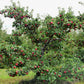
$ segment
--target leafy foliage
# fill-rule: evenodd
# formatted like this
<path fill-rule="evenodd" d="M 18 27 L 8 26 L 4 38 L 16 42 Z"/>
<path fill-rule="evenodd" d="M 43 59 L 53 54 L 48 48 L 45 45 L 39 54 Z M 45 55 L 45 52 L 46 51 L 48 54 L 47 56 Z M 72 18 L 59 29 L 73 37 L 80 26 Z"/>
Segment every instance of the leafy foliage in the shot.
<path fill-rule="evenodd" d="M 81 45 L 83 39 L 80 42 L 81 43 L 76 44 L 77 40 L 79 40 L 80 37 L 78 37 L 79 35 L 83 38 L 83 34 L 78 34 L 77 36 L 73 37 L 75 35 L 70 31 L 75 31 L 81 29 L 83 30 L 84 28 L 84 19 L 80 20 L 79 16 L 76 17 L 73 13 L 73 12 L 70 7 L 68 11 L 66 14 L 64 9 L 60 10 L 59 11 L 59 15 L 55 17 L 54 18 L 50 16 L 46 16 L 44 20 L 43 21 L 39 18 L 33 18 L 32 14 L 26 9 L 25 11 L 23 6 L 23 8 L 19 7 L 21 6 L 16 6 L 16 4 L 12 2 L 12 6 L 10 6 L 0 12 L 2 15 L 3 13 L 5 17 L 14 18 L 15 21 L 14 21 L 12 26 L 16 28 L 17 29 L 13 32 L 12 33 L 13 36 L 8 37 L 6 40 L 8 45 L 4 46 L 2 46 L 6 44 L 4 43 L 2 44 L 0 50 L 1 55 L 0 56 L 2 59 L 4 64 L 9 66 L 10 68 L 11 66 L 11 70 L 8 70 L 8 74 L 13 77 L 18 75 L 22 75 L 29 74 L 27 73 L 31 70 L 36 73 L 36 78 L 39 80 L 43 80 L 44 82 L 46 81 L 51 84 L 56 82 L 56 80 L 65 80 L 70 79 L 71 81 L 75 79 L 80 79 L 84 77 L 84 73 L 83 71 L 84 69 L 82 61 L 80 61 L 83 59 L 82 52 L 84 46 Z M 81 60 L 77 57 L 78 54 L 82 55 L 81 56 Z M 81 51 L 80 53 L 80 46 L 82 46 Z M 18 68 L 19 70 L 17 71 L 16 69 Z"/>

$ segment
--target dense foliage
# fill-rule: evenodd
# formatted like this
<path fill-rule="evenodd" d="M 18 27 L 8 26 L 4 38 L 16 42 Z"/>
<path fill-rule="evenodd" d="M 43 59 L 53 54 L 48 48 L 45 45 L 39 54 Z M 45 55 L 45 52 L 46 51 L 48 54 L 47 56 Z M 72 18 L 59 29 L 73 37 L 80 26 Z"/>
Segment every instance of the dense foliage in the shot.
<path fill-rule="evenodd" d="M 64 9 L 60 10 L 59 11 L 59 15 L 55 17 L 48 16 L 47 15 L 43 21 L 39 18 L 33 18 L 32 13 L 27 10 L 24 9 L 24 7 L 22 8 L 14 3 L 13 4 L 13 5 L 8 7 L 3 10 L 1 10 L 0 14 L 4 14 L 5 17 L 14 18 L 15 20 L 12 26 L 16 28 L 16 30 L 12 32 L 12 37 L 11 35 L 5 40 L 6 42 L 0 44 L 0 57 L 2 58 L 2 62 L 10 68 L 11 66 L 11 71 L 9 68 L 8 73 L 8 74 L 13 77 L 19 75 L 26 75 L 31 70 L 36 73 L 36 76 L 38 80 L 43 80 L 44 82 L 46 81 L 51 84 L 56 82 L 56 80 L 67 80 L 69 79 L 70 81 L 75 79 L 82 79 L 84 76 L 84 68 L 83 64 L 84 60 L 84 54 L 83 56 L 84 50 L 84 42 L 83 38 L 84 34 L 84 22 L 83 15 L 76 16 L 74 15 L 72 10 L 69 8 L 69 10 L 66 14 Z M 82 30 L 83 31 L 78 34 L 74 32 L 77 30 L 79 30 L 82 29 Z"/>

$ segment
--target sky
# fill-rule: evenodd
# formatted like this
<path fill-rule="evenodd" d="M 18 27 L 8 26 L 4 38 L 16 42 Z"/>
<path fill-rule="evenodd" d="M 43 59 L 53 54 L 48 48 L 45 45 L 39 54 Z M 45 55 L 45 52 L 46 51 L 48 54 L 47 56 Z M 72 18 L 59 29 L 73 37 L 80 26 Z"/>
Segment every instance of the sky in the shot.
<path fill-rule="evenodd" d="M 67 12 L 68 8 L 68 7 L 72 7 L 73 12 L 74 10 L 74 15 L 78 15 L 79 14 L 78 11 L 80 11 L 80 13 L 84 13 L 84 6 L 81 5 L 77 2 L 81 2 L 80 1 L 84 3 L 84 0 L 15 0 L 12 1 L 17 3 L 19 1 L 21 6 L 21 7 L 25 7 L 25 9 L 28 5 L 30 11 L 31 10 L 33 9 L 34 11 L 33 12 L 33 16 L 36 17 L 37 15 L 38 14 L 39 14 L 41 18 L 42 18 L 47 15 L 49 14 L 50 15 L 53 17 L 56 17 L 54 16 L 58 15 L 58 7 L 64 8 Z M 11 33 L 14 28 L 12 27 L 12 23 L 14 20 L 15 19 L 4 18 L 3 14 L 2 16 L 1 14 L 0 17 L 4 23 L 3 26 L 3 28 L 1 28 L 7 30 L 7 33 L 10 34 L 11 34 Z M 10 6 L 11 4 L 10 0 L 0 0 L 0 10 L 5 8 L 5 6 Z"/>

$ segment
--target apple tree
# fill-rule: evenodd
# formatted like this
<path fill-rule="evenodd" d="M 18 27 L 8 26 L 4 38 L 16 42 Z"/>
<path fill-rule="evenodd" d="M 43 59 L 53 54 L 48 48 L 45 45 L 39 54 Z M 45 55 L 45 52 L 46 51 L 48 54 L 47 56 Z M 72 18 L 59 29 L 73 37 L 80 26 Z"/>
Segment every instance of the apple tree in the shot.
<path fill-rule="evenodd" d="M 5 17 L 13 18 L 16 21 L 14 21 L 12 26 L 16 29 L 13 33 L 13 37 L 14 35 L 15 37 L 13 42 L 11 38 L 11 42 L 5 47 L 5 51 L 3 50 L 1 50 L 2 55 L 0 55 L 5 57 L 2 59 L 6 61 L 10 68 L 12 69 L 7 71 L 9 71 L 8 74 L 13 77 L 17 75 L 22 75 L 29 74 L 27 73 L 31 70 L 36 73 L 36 76 L 38 80 L 41 80 L 49 82 L 50 84 L 56 82 L 56 80 L 64 80 L 71 79 L 71 80 L 76 78 L 77 79 L 81 79 L 83 75 L 84 77 L 83 68 L 84 68 L 81 64 L 81 61 L 73 55 L 75 55 L 73 52 L 72 56 L 68 54 L 67 59 L 63 51 L 65 50 L 63 43 L 64 42 L 68 42 L 66 41 L 70 38 L 66 39 L 66 35 L 73 30 L 80 29 L 84 27 L 83 24 L 83 22 L 78 19 L 73 13 L 69 7 L 69 9 L 67 13 L 66 14 L 64 9 L 60 10 L 59 11 L 59 15 L 55 17 L 47 16 L 46 16 L 44 20 L 42 20 L 38 17 L 34 18 L 33 17 L 32 13 L 28 11 L 29 10 L 24 8 L 24 7 L 17 6 L 13 1 L 13 5 L 6 8 L 0 11 L 0 14 L 4 14 Z M 30 44 L 22 45 L 29 40 L 30 40 L 32 47 L 28 48 Z M 20 39 L 21 37 L 24 42 L 23 44 L 22 44 Z M 25 41 L 24 40 L 22 37 L 25 37 L 23 36 L 27 37 Z M 18 68 L 19 70 L 16 69 Z"/>

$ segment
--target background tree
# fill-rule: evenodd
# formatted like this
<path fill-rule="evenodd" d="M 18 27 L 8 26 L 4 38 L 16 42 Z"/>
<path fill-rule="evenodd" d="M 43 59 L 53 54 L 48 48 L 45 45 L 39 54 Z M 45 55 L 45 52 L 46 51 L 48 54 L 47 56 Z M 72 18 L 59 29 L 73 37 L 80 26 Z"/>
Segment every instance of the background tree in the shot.
<path fill-rule="evenodd" d="M 0 31 L 3 25 L 3 23 L 0 18 Z"/>

